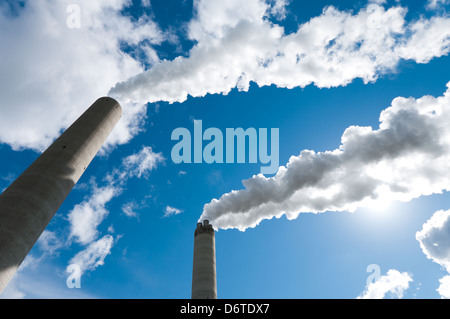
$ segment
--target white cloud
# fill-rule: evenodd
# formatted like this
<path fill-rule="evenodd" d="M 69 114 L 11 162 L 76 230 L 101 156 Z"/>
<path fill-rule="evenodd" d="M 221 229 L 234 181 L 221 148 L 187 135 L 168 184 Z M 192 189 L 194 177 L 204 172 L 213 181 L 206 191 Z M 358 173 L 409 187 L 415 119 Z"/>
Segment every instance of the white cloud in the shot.
<path fill-rule="evenodd" d="M 406 272 L 400 272 L 394 269 L 389 269 L 386 275 L 382 276 L 375 281 L 371 283 L 367 286 L 365 290 L 357 299 L 382 299 L 386 297 L 398 298 L 402 298 L 405 291 L 409 288 L 409 284 L 412 280 L 412 276 Z"/>
<path fill-rule="evenodd" d="M 435 212 L 429 220 L 423 225 L 422 229 L 416 233 L 416 238 L 419 242 L 422 250 L 426 256 L 446 269 L 446 271 L 450 273 L 450 210 L 445 211 L 441 210 Z M 437 291 L 444 298 L 450 298 L 450 276 L 447 275 L 440 279 L 440 285 Z"/>
<path fill-rule="evenodd" d="M 123 158 L 122 161 L 121 166 L 112 170 L 107 174 L 105 179 L 111 184 L 117 185 L 118 187 L 122 187 L 129 179 L 134 177 L 147 179 L 149 176 L 151 171 L 155 170 L 158 166 L 165 163 L 165 159 L 162 153 L 157 153 L 153 151 L 151 147 L 144 145 L 139 151 L 128 156 Z"/>
<path fill-rule="evenodd" d="M 422 230 L 416 233 L 416 238 L 419 242 L 422 250 L 427 257 L 445 268 L 450 273 L 450 210 L 445 211 L 441 210 L 434 213 L 430 219 L 423 225 Z"/>
<path fill-rule="evenodd" d="M 287 6 L 289 5 L 290 1 L 291 0 L 271 0 L 267 2 L 270 4 L 270 5 L 267 11 L 270 15 L 275 17 L 276 19 L 281 20 L 285 18 L 287 13 Z"/>
<path fill-rule="evenodd" d="M 450 46 L 450 19 L 447 17 L 442 17 L 438 16 L 427 19 L 422 18 L 411 25 L 411 30 L 413 34 L 408 41 L 398 47 L 397 51 L 400 57 L 404 59 L 410 59 L 420 63 L 427 63 L 433 58 L 448 54 Z"/>
<path fill-rule="evenodd" d="M 294 219 L 302 212 L 353 211 L 360 207 L 370 207 L 378 202 L 401 201 L 409 201 L 414 198 L 443 192 L 450 189 L 450 128 L 448 124 L 450 120 L 450 82 L 447 91 L 440 97 L 425 96 L 419 99 L 398 97 L 392 101 L 392 105 L 380 113 L 380 128 L 353 126 L 346 129 L 342 136 L 340 147 L 332 151 L 318 152 L 303 149 L 298 156 L 292 156 L 286 166 L 281 166 L 275 176 L 268 178 L 260 174 L 243 181 L 244 189 L 227 193 L 205 205 L 201 219 L 208 219 L 217 228 L 237 228 L 241 230 L 258 225 L 262 220 L 285 215 L 289 219 Z"/>
<path fill-rule="evenodd" d="M 163 217 L 169 217 L 175 215 L 181 214 L 183 211 L 174 207 L 168 206 L 166 206 Z"/>
<path fill-rule="evenodd" d="M 439 280 L 440 284 L 439 288 L 437 290 L 441 297 L 445 299 L 450 299 L 450 275 L 447 275 L 445 276 Z"/>
<path fill-rule="evenodd" d="M 69 262 L 69 264 L 75 264 L 79 266 L 82 273 L 88 270 L 93 271 L 99 266 L 104 264 L 105 258 L 111 253 L 111 249 L 114 244 L 114 240 L 113 236 L 109 235 L 105 235 L 105 236 L 96 241 L 90 243 L 87 248 L 81 251 L 72 258 Z"/>
<path fill-rule="evenodd" d="M 112 199 L 120 194 L 129 178 L 134 177 L 148 177 L 149 172 L 156 169 L 158 164 L 163 162 L 164 158 L 161 153 L 154 153 L 151 147 L 143 146 L 139 152 L 128 156 L 123 159 L 120 168 L 113 169 L 111 173 L 106 176 L 107 185 L 102 187 L 97 187 L 94 182 L 91 196 L 76 206 L 69 212 L 68 219 L 70 223 L 70 238 L 74 238 L 80 243 L 85 245 L 91 242 L 97 237 L 98 233 L 97 228 L 110 212 L 105 207 Z M 135 216 L 133 209 L 132 203 L 128 203 L 121 208 L 127 216 Z"/>
<path fill-rule="evenodd" d="M 450 41 L 449 19 L 445 17 L 436 17 L 407 22 L 404 18 L 408 9 L 398 6 L 386 9 L 379 4 L 369 4 L 358 12 L 342 11 L 330 6 L 325 8 L 322 14 L 299 26 L 296 32 L 287 35 L 281 26 L 267 19 L 267 12 L 280 6 L 284 1 L 230 1 L 210 0 L 206 1 L 195 1 L 196 16 L 189 24 L 189 37 L 197 42 L 186 58 L 181 56 L 171 61 L 160 61 L 147 71 L 116 85 L 109 93 L 121 100 L 138 103 L 155 102 L 162 100 L 170 102 L 183 102 L 189 95 L 197 97 L 218 93 L 227 94 L 231 89 L 248 90 L 251 80 L 260 86 L 273 85 L 286 88 L 303 87 L 312 84 L 324 88 L 346 85 L 358 77 L 367 83 L 375 80 L 382 74 L 394 71 L 402 59 L 411 59 L 419 63 L 425 63 L 433 58 L 448 54 Z"/>
<path fill-rule="evenodd" d="M 56 232 L 45 229 L 39 238 L 37 242 L 37 244 L 42 251 L 46 254 L 52 255 L 57 251 L 65 246 L 65 244 L 61 237 L 56 234 Z"/>
<path fill-rule="evenodd" d="M 136 210 L 139 209 L 139 205 L 138 205 L 133 201 L 129 202 L 128 202 L 122 206 L 122 210 L 125 215 L 129 217 L 138 217 L 138 212 L 137 214 Z"/>
<path fill-rule="evenodd" d="M 157 153 L 153 152 L 152 148 L 147 146 L 143 146 L 143 148 L 137 153 L 131 155 L 123 159 L 123 170 L 129 177 L 136 176 L 140 179 L 142 176 L 147 177 L 150 172 L 156 168 L 158 164 L 164 163 L 165 159 L 161 153 Z"/>
<path fill-rule="evenodd" d="M 215 0 L 210 1 L 194 0 L 194 8 L 195 18 L 189 22 L 188 29 L 190 39 L 199 41 L 199 45 L 206 44 L 205 42 L 225 37 L 228 31 L 234 28 L 242 21 L 248 21 L 252 23 L 260 24 L 265 16 L 267 11 L 270 7 L 263 1 L 255 0 L 251 0 L 243 2 L 238 0 L 221 1 Z"/>
<path fill-rule="evenodd" d="M 151 7 L 151 3 L 150 0 L 143 0 L 141 1 L 142 5 L 142 6 L 147 7 Z"/>
<path fill-rule="evenodd" d="M 430 10 L 434 10 L 438 9 L 443 6 L 450 4 L 450 0 L 428 0 L 426 7 L 426 8 Z"/>
<path fill-rule="evenodd" d="M 68 219 L 70 223 L 70 234 L 69 238 L 73 238 L 78 242 L 84 245 L 91 243 L 98 236 L 98 232 L 97 228 L 100 224 L 107 216 L 110 212 L 106 209 L 106 205 L 111 199 L 119 194 L 121 190 L 111 185 L 100 187 L 101 188 L 94 187 L 92 196 L 76 206 L 69 212 Z"/>
<path fill-rule="evenodd" d="M 80 243 L 85 245 L 91 242 L 97 237 L 98 233 L 97 228 L 109 213 L 106 206 L 113 198 L 121 194 L 124 186 L 130 177 L 148 177 L 149 173 L 157 168 L 157 165 L 163 162 L 164 158 L 161 153 L 154 153 L 151 147 L 143 146 L 140 151 L 124 158 L 120 167 L 113 169 L 111 173 L 107 174 L 106 178 L 107 186 L 99 187 L 93 182 L 92 194 L 81 203 L 76 205 L 69 213 L 68 218 L 70 225 L 70 234 L 69 238 L 74 238 Z M 133 209 L 136 205 L 132 203 L 128 203 L 121 208 L 129 216 L 135 216 Z"/>
<path fill-rule="evenodd" d="M 107 218 L 109 211 L 106 206 L 115 197 L 121 194 L 129 178 L 134 177 L 143 177 L 147 178 L 150 172 L 156 169 L 158 164 L 162 163 L 165 160 L 161 153 L 154 153 L 151 147 L 143 146 L 141 150 L 136 153 L 123 158 L 121 166 L 112 170 L 105 178 L 106 185 L 99 188 L 92 179 L 92 193 L 84 201 L 77 205 L 69 212 L 68 217 L 70 228 L 69 241 L 72 239 L 86 247 L 73 258 L 75 264 L 79 262 L 83 265 L 82 270 L 94 270 L 98 265 L 102 265 L 104 258 L 112 247 L 113 236 L 105 236 L 100 240 L 94 242 L 99 236 L 98 226 Z M 129 217 L 137 217 L 136 210 L 140 208 L 134 201 L 126 203 L 122 207 L 122 211 Z M 114 232 L 114 228 L 112 224 L 108 228 L 108 232 Z M 100 255 L 98 263 L 93 263 L 97 255 Z"/>
<path fill-rule="evenodd" d="M 145 16 L 135 22 L 120 14 L 120 10 L 128 4 L 128 0 L 98 1 L 82 0 L 76 1 L 80 9 L 80 28 L 69 28 L 67 23 L 70 13 L 65 10 L 74 2 L 70 0 L 53 1 L 43 0 L 41 1 L 26 1 L 24 8 L 15 8 L 16 14 L 12 14 L 6 5 L 0 6 L 0 42 L 9 44 L 1 47 L 0 67 L 2 74 L 0 81 L 0 142 L 9 144 L 16 149 L 24 148 L 43 149 L 79 116 L 98 98 L 107 94 L 109 89 L 117 82 L 144 71 L 141 64 L 120 50 L 120 42 L 143 46 L 142 40 L 146 39 L 152 43 L 160 43 L 164 36 L 155 23 Z M 138 130 L 137 126 L 145 114 L 145 106 L 122 103 L 124 111 L 123 117 L 113 134 L 108 140 L 108 145 L 127 142 Z"/>

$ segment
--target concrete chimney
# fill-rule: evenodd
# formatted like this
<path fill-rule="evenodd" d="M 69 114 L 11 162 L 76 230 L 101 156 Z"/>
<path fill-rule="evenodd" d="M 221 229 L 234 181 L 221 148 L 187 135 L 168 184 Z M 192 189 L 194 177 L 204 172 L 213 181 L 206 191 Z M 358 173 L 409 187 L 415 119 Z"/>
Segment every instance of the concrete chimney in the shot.
<path fill-rule="evenodd" d="M 208 220 L 204 220 L 203 223 L 198 223 L 194 236 L 194 251 L 193 266 L 192 289 L 191 299 L 217 299 L 216 269 L 215 248 L 215 234 L 212 225 L 210 225 Z"/>
<path fill-rule="evenodd" d="M 117 101 L 107 96 L 99 99 L 77 120 L 43 153 L 0 195 L 0 293 L 3 291 L 41 234 L 94 157 L 120 118 L 122 113 L 121 107 Z"/>

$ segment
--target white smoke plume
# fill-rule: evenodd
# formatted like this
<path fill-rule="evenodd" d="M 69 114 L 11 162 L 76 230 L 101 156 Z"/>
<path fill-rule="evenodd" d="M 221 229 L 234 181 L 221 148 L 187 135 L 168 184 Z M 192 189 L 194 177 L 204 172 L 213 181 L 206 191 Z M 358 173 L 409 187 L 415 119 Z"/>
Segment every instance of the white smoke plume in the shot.
<path fill-rule="evenodd" d="M 143 103 L 160 101 L 183 102 L 188 96 L 201 97 L 207 94 L 226 94 L 234 88 L 244 91 L 248 90 L 251 82 L 264 86 L 274 85 L 285 88 L 304 87 L 311 84 L 323 88 L 344 86 L 359 78 L 366 82 L 374 81 L 382 74 L 394 71 L 401 60 L 412 60 L 418 63 L 428 63 L 431 59 L 447 54 L 450 48 L 450 19 L 445 16 L 437 16 L 406 22 L 407 8 L 397 6 L 386 9 L 381 5 L 372 3 L 357 12 L 341 11 L 331 6 L 325 7 L 321 15 L 313 18 L 299 26 L 296 32 L 286 34 L 283 27 L 271 21 L 270 17 L 286 11 L 286 1 L 270 1 L 254 0 L 244 1 L 200 0 L 194 2 L 196 15 L 188 25 L 189 37 L 196 43 L 187 56 L 180 56 L 172 60 L 160 60 L 150 69 L 116 85 L 109 94 L 123 102 Z"/>
<path fill-rule="evenodd" d="M 352 126 L 346 129 L 342 136 L 340 147 L 336 150 L 317 153 L 311 150 L 302 150 L 298 156 L 292 156 L 286 166 L 281 166 L 275 176 L 268 178 L 260 174 L 243 181 L 244 189 L 227 193 L 205 205 L 200 220 L 209 219 L 216 228 L 236 228 L 241 230 L 258 225 L 262 220 L 285 215 L 289 219 L 294 219 L 301 213 L 316 213 L 328 211 L 353 211 L 362 206 L 369 206 L 379 201 L 409 201 L 420 196 L 439 193 L 450 190 L 450 93 L 450 81 L 446 92 L 441 97 L 425 96 L 419 99 L 398 97 L 392 101 L 392 105 L 381 112 L 379 128 Z"/>

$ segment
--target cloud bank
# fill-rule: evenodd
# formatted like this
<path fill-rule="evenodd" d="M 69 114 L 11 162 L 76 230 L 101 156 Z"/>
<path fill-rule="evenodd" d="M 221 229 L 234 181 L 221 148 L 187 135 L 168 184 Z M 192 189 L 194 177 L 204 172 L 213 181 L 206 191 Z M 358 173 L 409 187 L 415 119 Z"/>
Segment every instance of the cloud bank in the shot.
<path fill-rule="evenodd" d="M 399 97 L 393 100 L 391 106 L 381 112 L 379 128 L 352 126 L 346 129 L 341 138 L 340 148 L 331 151 L 319 152 L 304 150 L 297 156 L 292 156 L 286 166 L 281 166 L 275 176 L 268 178 L 260 174 L 243 181 L 244 189 L 227 193 L 205 205 L 200 220 L 209 219 L 216 228 L 236 228 L 241 230 L 258 225 L 262 220 L 285 215 L 289 219 L 294 219 L 301 213 L 316 213 L 328 211 L 353 211 L 360 207 L 375 205 L 379 201 L 409 201 L 420 196 L 441 193 L 450 189 L 450 129 L 448 125 L 450 121 L 450 82 L 446 92 L 441 97 L 425 96 L 419 99 Z"/>
<path fill-rule="evenodd" d="M 140 73 L 144 70 L 141 64 L 120 49 L 122 44 L 143 46 L 149 53 L 152 49 L 149 45 L 163 42 L 163 34 L 151 19 L 144 15 L 137 21 L 133 21 L 119 12 L 130 2 L 126 0 L 101 0 L 97 1 L 81 0 L 76 1 L 78 11 L 68 10 L 74 2 L 69 0 L 54 1 L 43 0 L 39 1 L 25 1 L 23 7 L 7 0 L 0 5 L 0 40 L 3 44 L 0 53 L 0 67 L 2 74 L 0 81 L 0 142 L 8 144 L 15 149 L 29 148 L 40 151 L 44 149 L 66 128 L 77 118 L 99 97 L 107 94 L 110 88 L 119 81 Z M 142 105 L 128 104 L 121 103 L 124 110 L 123 117 L 106 144 L 113 145 L 126 142 L 139 131 L 145 109 Z M 70 22 L 71 15 L 79 11 L 79 28 Z"/>

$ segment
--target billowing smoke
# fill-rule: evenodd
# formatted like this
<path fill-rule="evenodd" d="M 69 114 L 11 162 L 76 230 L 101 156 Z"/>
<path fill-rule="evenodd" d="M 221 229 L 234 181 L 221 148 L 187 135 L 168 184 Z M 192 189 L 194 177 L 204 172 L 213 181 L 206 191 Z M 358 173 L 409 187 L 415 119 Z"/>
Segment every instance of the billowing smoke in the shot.
<path fill-rule="evenodd" d="M 340 148 L 332 151 L 318 152 L 303 149 L 298 156 L 292 156 L 285 167 L 281 166 L 275 176 L 268 178 L 260 174 L 243 181 L 244 189 L 227 193 L 205 205 L 201 219 L 209 219 L 216 228 L 236 228 L 241 230 L 258 225 L 262 220 L 285 215 L 289 219 L 294 219 L 301 213 L 316 213 L 328 211 L 353 211 L 359 207 L 373 205 L 380 201 L 407 201 L 420 196 L 440 193 L 450 189 L 450 90 L 450 81 L 446 93 L 439 97 L 425 96 L 419 99 L 399 97 L 393 100 L 391 106 L 381 112 L 379 128 L 352 126 L 346 129 L 342 136 Z"/>
<path fill-rule="evenodd" d="M 252 0 L 246 1 L 200 0 L 195 2 L 195 16 L 188 25 L 188 36 L 195 44 L 187 56 L 180 56 L 172 60 L 160 60 L 146 71 L 116 85 L 109 93 L 123 103 L 131 102 L 140 103 L 163 101 L 172 102 L 183 102 L 188 96 L 201 97 L 207 94 L 226 94 L 234 88 L 244 91 L 248 90 L 251 82 L 264 86 L 274 85 L 285 88 L 304 87 L 311 84 L 326 88 L 346 85 L 359 78 L 366 82 L 375 81 L 380 74 L 394 71 L 401 60 L 412 60 L 418 63 L 428 63 L 431 59 L 447 54 L 450 48 L 450 18 L 439 16 L 406 22 L 407 9 L 399 6 L 386 9 L 381 5 L 369 4 L 358 12 L 341 11 L 331 6 L 324 8 L 322 14 L 300 25 L 297 31 L 287 34 L 282 26 L 274 22 L 274 17 L 284 17 L 286 1 L 274 1 Z"/>

